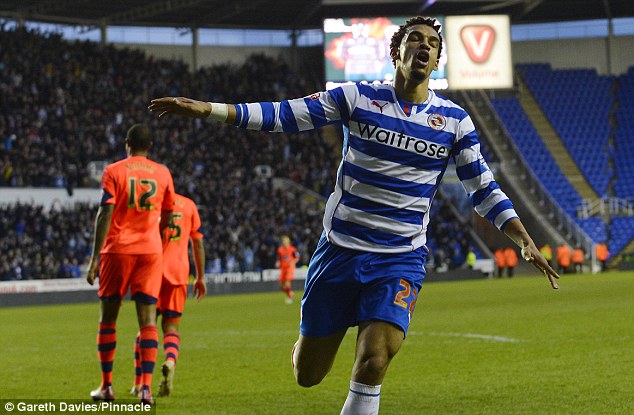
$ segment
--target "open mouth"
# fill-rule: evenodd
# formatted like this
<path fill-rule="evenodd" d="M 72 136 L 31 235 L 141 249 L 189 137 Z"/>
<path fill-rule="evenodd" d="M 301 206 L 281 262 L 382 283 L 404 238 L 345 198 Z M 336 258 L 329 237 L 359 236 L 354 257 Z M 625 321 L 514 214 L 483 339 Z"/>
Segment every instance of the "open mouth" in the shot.
<path fill-rule="evenodd" d="M 422 50 L 416 54 L 416 60 L 423 64 L 423 65 L 427 65 L 429 61 L 430 57 L 430 55 L 428 51 Z"/>

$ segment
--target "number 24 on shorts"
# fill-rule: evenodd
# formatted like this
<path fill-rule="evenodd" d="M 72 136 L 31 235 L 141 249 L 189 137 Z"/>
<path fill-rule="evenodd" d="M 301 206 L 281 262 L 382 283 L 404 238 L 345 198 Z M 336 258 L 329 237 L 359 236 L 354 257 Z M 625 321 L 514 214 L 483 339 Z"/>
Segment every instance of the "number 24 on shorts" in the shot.
<path fill-rule="evenodd" d="M 400 279 L 399 285 L 405 288 L 399 291 L 398 291 L 394 299 L 394 303 L 408 310 L 410 314 L 413 314 L 417 300 L 418 292 L 416 288 L 412 289 L 409 282 L 403 279 Z M 411 296 L 412 298 L 409 304 L 406 300 Z"/>

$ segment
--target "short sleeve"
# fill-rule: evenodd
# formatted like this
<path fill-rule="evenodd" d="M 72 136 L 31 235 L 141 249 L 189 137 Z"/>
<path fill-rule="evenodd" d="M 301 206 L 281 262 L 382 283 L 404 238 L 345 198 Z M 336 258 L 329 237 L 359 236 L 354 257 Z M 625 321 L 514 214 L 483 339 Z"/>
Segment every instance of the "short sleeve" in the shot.
<path fill-rule="evenodd" d="M 192 208 L 192 224 L 190 234 L 190 239 L 201 239 L 204 235 L 200 232 L 201 224 L 200 216 L 196 206 L 193 202 L 191 206 Z"/>
<path fill-rule="evenodd" d="M 100 205 L 103 206 L 109 204 L 116 204 L 116 190 L 115 181 L 112 173 L 112 169 L 106 168 L 103 173 L 102 178 L 102 185 L 101 183 L 102 191 L 102 195 Z"/>

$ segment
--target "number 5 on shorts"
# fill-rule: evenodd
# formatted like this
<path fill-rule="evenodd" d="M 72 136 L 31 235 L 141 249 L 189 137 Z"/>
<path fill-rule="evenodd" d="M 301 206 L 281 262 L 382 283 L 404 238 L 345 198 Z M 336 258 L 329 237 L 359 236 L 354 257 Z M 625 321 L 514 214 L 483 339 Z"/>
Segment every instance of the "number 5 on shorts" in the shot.
<path fill-rule="evenodd" d="M 399 285 L 405 288 L 399 291 L 398 291 L 394 299 L 394 303 L 408 310 L 412 314 L 415 308 L 418 293 L 416 287 L 412 290 L 409 282 L 403 279 L 400 279 Z M 409 298 L 412 297 L 409 304 L 404 300 Z"/>

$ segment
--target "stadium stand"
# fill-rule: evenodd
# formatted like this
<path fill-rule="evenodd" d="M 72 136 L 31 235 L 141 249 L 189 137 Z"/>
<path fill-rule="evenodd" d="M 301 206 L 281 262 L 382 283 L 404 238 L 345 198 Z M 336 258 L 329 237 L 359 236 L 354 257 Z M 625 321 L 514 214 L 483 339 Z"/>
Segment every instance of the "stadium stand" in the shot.
<path fill-rule="evenodd" d="M 614 162 L 616 174 L 616 179 L 614 185 L 614 191 L 617 197 L 628 199 L 634 199 L 634 140 L 631 138 L 634 137 L 634 67 L 631 67 L 626 74 L 619 76 L 617 94 L 618 106 L 616 110 L 616 123 L 617 127 L 614 137 L 614 148 L 611 154 L 614 158 Z"/>
<path fill-rule="evenodd" d="M 604 221 L 600 217 L 596 217 L 582 218 L 576 218 L 576 221 L 587 234 L 591 237 L 594 242 L 607 241 L 608 239 L 608 229 Z"/>
<path fill-rule="evenodd" d="M 307 259 L 321 229 L 321 209 L 317 203 L 313 209 L 296 209 L 294 203 L 298 198 L 273 188 L 270 178 L 259 179 L 253 172 L 254 165 L 271 165 L 276 175 L 289 177 L 321 194 L 329 192 L 334 174 L 332 150 L 315 134 L 277 135 L 275 141 L 229 127 L 179 120 L 158 121 L 145 110 L 150 97 L 194 91 L 199 95 L 219 99 L 219 93 L 228 93 L 248 102 L 290 95 L 299 96 L 315 89 L 307 80 L 293 77 L 286 64 L 257 55 L 241 68 L 225 66 L 208 68 L 192 76 L 178 61 L 156 61 L 138 52 L 85 42 L 68 43 L 55 34 L 42 35 L 21 30 L 0 33 L 1 48 L 0 53 L 0 137 L 4 138 L 0 151 L 0 168 L 3 186 L 68 187 L 89 185 L 87 167 L 91 160 L 116 160 L 124 156 L 122 138 L 131 122 L 145 122 L 152 125 L 155 143 L 150 156 L 163 162 L 172 170 L 178 191 L 190 195 L 201 205 L 204 232 L 207 236 L 207 253 L 211 264 L 219 257 L 222 270 L 247 269 L 271 263 L 280 233 L 290 233 Z M 32 273 L 11 271 L 28 260 L 25 251 L 13 249 L 28 240 L 28 247 L 62 246 L 64 238 L 57 240 L 57 232 L 43 240 L 29 228 L 21 235 L 2 233 L 2 278 L 30 278 Z M 3 225 L 9 230 L 21 226 L 12 213 L 26 209 L 30 216 L 41 215 L 46 225 L 62 232 L 73 218 L 74 208 L 65 208 L 61 216 L 40 206 L 8 206 Z M 48 276 L 64 262 L 63 249 L 56 248 L 46 257 L 53 265 L 37 269 Z M 95 206 L 78 223 L 87 228 L 90 239 Z M 73 253 L 72 258 L 82 263 L 88 253 L 82 250 Z M 165 84 L 175 85 L 168 91 Z"/>
<path fill-rule="evenodd" d="M 534 173 L 554 199 L 558 202 L 562 209 L 572 217 L 576 217 L 576 209 L 581 203 L 581 197 L 560 170 L 549 152 L 519 104 L 517 98 L 500 98 L 490 100 L 515 143 Z"/>
<path fill-rule="evenodd" d="M 90 253 L 92 238 L 92 224 L 94 220 L 95 207 L 87 204 L 78 204 L 71 209 L 61 209 L 58 205 L 47 209 L 41 206 L 18 203 L 10 206 L 0 206 L 0 254 L 0 280 L 11 280 L 45 278 L 71 278 L 80 276 L 79 267 Z"/>
<path fill-rule="evenodd" d="M 630 202 L 634 202 L 634 141 L 631 137 L 634 137 L 634 67 L 630 67 L 627 73 L 620 76 L 618 80 L 618 87 L 616 95 L 618 103 L 616 111 L 616 130 L 614 134 L 614 149 L 610 153 L 613 158 L 616 175 L 616 179 L 614 183 L 614 192 L 616 196 Z M 610 235 L 609 250 L 614 253 L 619 252 L 634 239 L 634 217 L 614 217 L 610 224 Z"/>
<path fill-rule="evenodd" d="M 631 97 L 634 90 L 634 68 L 630 68 L 627 74 L 620 76 L 616 85 L 614 77 L 600 76 L 593 70 L 552 70 L 549 64 L 523 64 L 516 67 L 585 177 L 601 199 L 614 196 L 631 201 L 634 194 L 633 148 L 631 138 L 634 133 L 634 101 Z M 607 240 L 611 253 L 618 253 L 634 239 L 634 218 L 616 215 L 602 218 L 598 216 L 578 217 L 578 210 L 582 203 L 581 197 L 559 169 L 552 156 L 521 107 L 517 98 L 496 98 L 491 101 L 508 131 L 529 165 L 544 186 L 561 207 L 596 242 Z"/>
<path fill-rule="evenodd" d="M 276 247 L 282 234 L 289 234 L 305 265 L 313 252 L 322 228 L 323 201 L 317 199 L 300 209 L 301 191 L 274 188 L 272 178 L 284 177 L 324 197 L 332 191 L 339 154 L 318 132 L 269 136 L 259 132 L 239 130 L 227 125 L 173 118 L 159 120 L 148 113 L 147 104 L 152 97 L 190 95 L 224 102 L 228 96 L 243 103 L 302 96 L 321 89 L 317 83 L 293 73 L 285 62 L 260 55 L 253 56 L 242 66 L 218 65 L 190 74 L 181 62 L 155 59 L 140 52 L 87 42 L 67 42 L 54 34 L 41 34 L 20 29 L 12 31 L 0 31 L 0 146 L 0 186 L 25 187 L 66 187 L 70 194 L 74 188 L 97 184 L 90 181 L 89 162 L 99 160 L 114 161 L 124 157 L 122 138 L 131 123 L 144 122 L 151 126 L 154 136 L 150 157 L 167 165 L 173 173 L 176 190 L 194 199 L 200 207 L 202 231 L 206 235 L 207 272 L 248 271 L 274 267 Z M 90 253 L 93 223 L 97 205 L 53 208 L 29 205 L 2 206 L 2 234 L 0 238 L 0 279 L 78 277 L 77 265 L 82 264 Z M 451 247 L 441 256 L 451 269 L 462 265 L 467 248 L 472 245 L 468 236 L 448 217 L 430 232 L 431 246 Z M 274 177 L 257 174 L 255 166 L 270 166 Z"/>
<path fill-rule="evenodd" d="M 610 238 L 608 242 L 608 250 L 612 253 L 618 253 L 630 243 L 634 236 L 634 217 L 628 217 L 622 216 L 620 217 L 615 217 L 611 220 L 610 227 Z"/>
<path fill-rule="evenodd" d="M 614 83 L 614 77 L 598 75 L 595 70 L 584 69 L 568 70 L 552 70 L 548 64 L 526 64 L 517 66 L 517 70 L 522 74 L 524 80 L 586 178 L 598 195 L 605 197 L 612 174 L 608 164 L 608 141 L 612 127 L 609 120 L 614 100 L 611 89 Z"/>

